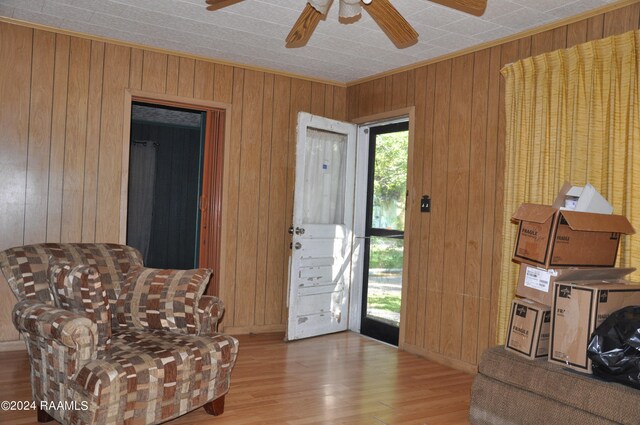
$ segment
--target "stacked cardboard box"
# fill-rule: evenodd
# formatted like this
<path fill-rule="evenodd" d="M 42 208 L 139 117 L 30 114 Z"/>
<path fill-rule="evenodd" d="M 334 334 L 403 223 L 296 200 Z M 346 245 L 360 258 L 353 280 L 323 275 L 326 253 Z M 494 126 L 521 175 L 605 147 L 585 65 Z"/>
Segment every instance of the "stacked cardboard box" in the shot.
<path fill-rule="evenodd" d="M 554 286 L 551 319 L 551 333 L 548 360 L 554 363 L 558 363 L 582 372 L 591 373 L 591 361 L 587 355 L 587 347 L 592 333 L 610 314 L 624 307 L 632 305 L 640 305 L 640 285 L 630 285 L 622 278 L 636 269 L 630 269 L 608 269 L 608 276 L 591 275 L 588 270 L 574 270 L 573 275 L 567 275 L 561 280 L 557 280 Z"/>
<path fill-rule="evenodd" d="M 509 325 L 509 331 L 505 347 L 507 349 L 529 358 L 546 357 L 548 353 L 550 330 L 550 307 L 524 298 L 515 298 L 512 303 Z"/>
<path fill-rule="evenodd" d="M 565 183 L 552 205 L 522 204 L 512 218 L 519 225 L 513 258 L 521 266 L 510 318 L 506 348 L 530 358 L 546 357 L 579 370 L 590 372 L 590 364 L 586 356 L 586 346 L 591 332 L 612 312 L 631 303 L 640 303 L 640 287 L 628 286 L 622 278 L 635 269 L 615 269 L 615 265 L 621 234 L 634 234 L 634 229 L 625 217 L 611 214 L 613 208 L 592 186 L 578 187 Z M 602 302 L 608 295 L 609 301 Z"/>

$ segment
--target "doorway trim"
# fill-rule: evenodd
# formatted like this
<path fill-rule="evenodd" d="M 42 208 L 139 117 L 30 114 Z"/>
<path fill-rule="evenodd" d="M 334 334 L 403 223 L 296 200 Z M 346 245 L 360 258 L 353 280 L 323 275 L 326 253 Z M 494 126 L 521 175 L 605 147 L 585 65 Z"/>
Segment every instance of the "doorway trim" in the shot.
<path fill-rule="evenodd" d="M 208 163 L 213 169 L 210 175 L 214 176 L 213 182 L 207 181 L 202 181 L 204 194 L 206 188 L 212 195 L 211 199 L 199 198 L 199 206 L 202 213 L 202 205 L 209 211 L 206 217 L 203 213 L 202 220 L 207 222 L 208 230 L 206 239 L 216 256 L 211 259 L 215 264 L 204 264 L 205 255 L 199 255 L 199 267 L 215 268 L 215 272 L 207 289 L 207 294 L 217 296 L 219 291 L 220 273 L 219 261 L 223 246 L 222 233 L 223 214 L 222 201 L 224 174 L 227 168 L 226 151 L 225 147 L 230 144 L 231 122 L 231 104 L 206 100 L 148 92 L 134 89 L 125 89 L 124 102 L 124 107 L 122 163 L 122 171 L 120 185 L 120 216 L 119 243 L 126 244 L 128 203 L 129 162 L 129 148 L 131 141 L 131 116 L 133 102 L 144 102 L 152 104 L 196 110 L 217 110 L 222 112 L 224 124 L 224 137 L 212 146 L 212 142 L 216 136 L 214 131 L 211 113 L 207 114 L 205 129 L 205 168 L 208 161 L 206 155 L 214 159 Z M 198 249 L 202 249 L 202 234 Z M 215 152 L 210 151 L 212 147 Z"/>
<path fill-rule="evenodd" d="M 419 197 L 412 176 L 412 172 L 414 165 L 413 155 L 415 139 L 415 107 L 411 106 L 381 113 L 355 118 L 350 121 L 358 125 L 358 133 L 357 154 L 358 158 L 368 158 L 368 145 L 364 139 L 364 130 L 370 126 L 377 126 L 408 119 L 409 129 L 409 137 L 407 175 L 407 198 L 405 216 L 405 243 L 402 278 L 403 282 L 401 295 L 403 300 L 407 300 L 409 283 L 408 278 L 408 272 L 410 252 L 410 243 L 412 228 L 410 209 Z M 364 235 L 364 222 L 365 212 L 361 210 L 362 200 L 357 197 L 363 193 L 363 187 L 366 196 L 367 174 L 360 172 L 360 162 L 358 162 L 358 169 L 356 176 L 356 194 L 354 216 L 354 242 L 352 272 L 352 281 L 350 297 L 352 301 L 349 308 L 349 329 L 359 333 L 361 324 L 362 279 L 364 257 L 363 247 L 358 243 Z M 401 302 L 401 309 L 398 348 L 402 349 L 405 340 L 406 324 L 406 302 Z"/>

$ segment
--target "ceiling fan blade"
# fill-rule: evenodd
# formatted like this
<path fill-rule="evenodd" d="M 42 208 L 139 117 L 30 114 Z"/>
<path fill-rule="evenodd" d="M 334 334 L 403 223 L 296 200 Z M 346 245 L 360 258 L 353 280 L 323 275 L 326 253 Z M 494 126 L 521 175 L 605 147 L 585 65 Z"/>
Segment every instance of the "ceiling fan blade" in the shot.
<path fill-rule="evenodd" d="M 431 1 L 454 9 L 471 14 L 476 16 L 480 16 L 484 14 L 487 4 L 487 0 L 431 0 Z"/>
<path fill-rule="evenodd" d="M 320 20 L 322 19 L 323 15 L 307 2 L 306 6 L 286 38 L 286 48 L 295 48 L 305 46 Z"/>
<path fill-rule="evenodd" d="M 416 43 L 418 39 L 418 34 L 414 29 L 388 0 L 374 0 L 369 4 L 363 4 L 364 8 L 372 17 L 381 28 L 398 48 L 403 48 L 408 47 Z"/>
<path fill-rule="evenodd" d="M 240 2 L 244 0 L 206 0 L 206 3 L 210 5 L 206 9 L 212 11 L 218 10 L 223 8 Z"/>

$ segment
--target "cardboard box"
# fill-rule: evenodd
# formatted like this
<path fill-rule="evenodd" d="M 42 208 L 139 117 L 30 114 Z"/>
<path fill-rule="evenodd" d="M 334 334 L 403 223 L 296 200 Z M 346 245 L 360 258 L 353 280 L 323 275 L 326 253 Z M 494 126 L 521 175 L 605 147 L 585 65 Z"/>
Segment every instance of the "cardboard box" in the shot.
<path fill-rule="evenodd" d="M 549 354 L 549 361 L 560 364 L 582 372 L 591 373 L 591 362 L 587 355 L 587 346 L 592 333 L 610 314 L 624 307 L 632 305 L 640 305 L 640 285 L 631 285 L 622 280 L 622 276 L 630 273 L 636 269 L 615 269 L 605 280 L 602 276 L 595 277 L 581 270 L 573 270 L 573 276 L 564 276 L 562 281 L 556 280 L 554 287 L 551 320 L 551 332 Z M 598 284 L 593 282 L 599 280 Z"/>
<path fill-rule="evenodd" d="M 550 325 L 550 307 L 535 302 L 530 300 L 515 298 L 512 303 L 508 332 L 505 349 L 532 359 L 543 357 L 547 357 L 549 345 Z"/>
<path fill-rule="evenodd" d="M 611 278 L 611 276 L 617 276 L 620 280 L 629 272 L 619 272 L 628 269 L 610 268 L 582 268 L 546 269 L 528 264 L 522 263 L 520 267 L 520 273 L 516 288 L 516 295 L 523 298 L 526 298 L 544 305 L 551 306 L 553 297 L 553 285 L 556 280 L 566 280 L 576 276 L 580 277 L 587 276 L 594 282 L 600 282 Z"/>
<path fill-rule="evenodd" d="M 569 183 L 565 182 L 558 195 L 553 205 L 559 208 L 581 212 L 588 212 L 604 214 L 613 214 L 613 207 L 591 184 L 587 183 L 584 187 L 578 186 L 573 186 Z"/>
<path fill-rule="evenodd" d="M 547 268 L 560 267 L 614 267 L 621 234 L 632 234 L 636 232 L 625 217 L 611 214 L 613 208 L 592 185 L 587 184 L 583 187 L 573 186 L 566 181 L 551 206 L 523 203 L 511 219 L 519 223 L 519 227 L 513 259 L 518 262 L 523 262 Z M 568 204 L 574 211 L 567 210 Z"/>
<path fill-rule="evenodd" d="M 552 206 L 532 204 L 522 204 L 512 217 L 519 225 L 513 259 L 518 262 L 523 262 L 540 266 L 547 269 L 555 267 L 614 267 L 621 234 L 632 234 L 636 232 L 624 216 L 580 212 L 561 210 Z"/>

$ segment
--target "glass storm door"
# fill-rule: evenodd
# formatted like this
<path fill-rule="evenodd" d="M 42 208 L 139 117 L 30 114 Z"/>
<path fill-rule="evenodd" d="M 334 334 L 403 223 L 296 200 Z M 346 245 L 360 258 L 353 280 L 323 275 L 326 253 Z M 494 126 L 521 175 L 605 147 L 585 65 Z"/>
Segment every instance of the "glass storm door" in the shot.
<path fill-rule="evenodd" d="M 394 345 L 398 345 L 403 269 L 405 209 L 408 144 L 408 121 L 369 128 L 369 156 L 365 237 L 364 246 L 364 265 L 361 333 Z"/>

